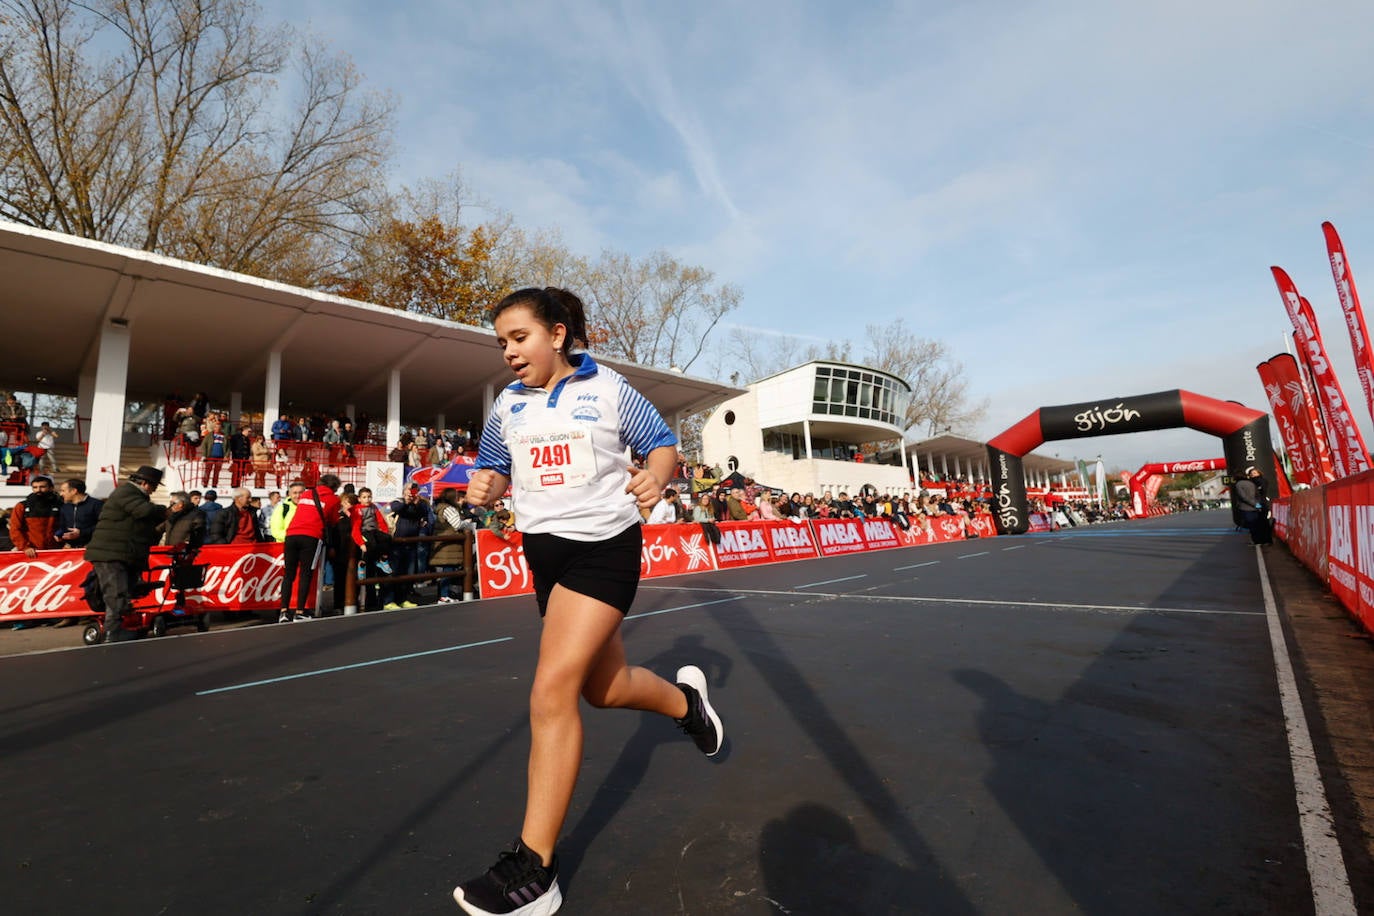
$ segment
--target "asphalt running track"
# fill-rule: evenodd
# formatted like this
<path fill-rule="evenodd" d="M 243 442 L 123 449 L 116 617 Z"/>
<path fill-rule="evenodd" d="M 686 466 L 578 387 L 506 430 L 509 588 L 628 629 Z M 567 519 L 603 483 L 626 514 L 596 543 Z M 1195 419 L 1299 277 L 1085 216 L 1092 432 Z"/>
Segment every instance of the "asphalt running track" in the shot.
<path fill-rule="evenodd" d="M 1323 857 L 1320 819 L 1299 822 L 1298 799 L 1319 815 L 1319 797 L 1292 765 L 1257 553 L 1221 513 L 1203 513 L 1035 536 L 990 539 L 646 582 L 624 631 L 631 658 L 668 675 L 688 661 L 706 670 L 729 736 L 721 756 L 707 761 L 668 721 L 636 712 L 588 710 L 584 767 L 560 849 L 567 914 L 1131 913 L 1341 913 L 1351 898 L 1338 862 Z M 532 599 L 515 598 L 0 659 L 0 904 L 8 914 L 454 914 L 453 883 L 486 865 L 519 828 L 528 737 L 525 704 L 539 636 Z"/>

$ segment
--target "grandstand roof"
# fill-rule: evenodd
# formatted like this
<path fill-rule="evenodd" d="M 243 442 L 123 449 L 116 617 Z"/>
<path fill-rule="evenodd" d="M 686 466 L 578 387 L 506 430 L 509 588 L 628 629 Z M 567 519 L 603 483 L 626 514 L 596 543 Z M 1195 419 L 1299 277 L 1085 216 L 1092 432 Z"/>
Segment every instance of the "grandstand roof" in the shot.
<path fill-rule="evenodd" d="M 972 462 L 975 466 L 986 464 L 988 457 L 987 446 L 983 442 L 952 435 L 941 435 L 909 444 L 907 448 L 918 455 L 924 469 L 926 455 L 945 456 L 951 461 L 957 457 L 963 462 Z M 1028 473 L 1056 474 L 1075 471 L 1077 467 L 1074 461 L 1045 456 L 1032 452 L 1022 457 L 1022 468 Z"/>
<path fill-rule="evenodd" d="M 388 380 L 393 367 L 401 370 L 401 412 L 404 424 L 431 424 L 441 412 L 450 426 L 482 421 L 484 388 L 490 383 L 498 389 L 513 380 L 499 356 L 493 332 L 71 236 L 0 222 L 0 297 L 7 326 L 0 336 L 0 388 L 75 395 L 81 374 L 94 374 L 101 330 L 108 319 L 127 319 L 132 335 L 126 389 L 131 400 L 159 400 L 173 390 L 186 398 L 203 389 L 217 406 L 227 404 L 231 392 L 242 392 L 245 410 L 262 406 L 269 352 L 282 350 L 282 412 L 339 411 L 349 404 L 377 421 L 386 418 Z M 742 390 L 703 379 L 598 357 L 624 374 L 668 419 L 712 406 Z"/>

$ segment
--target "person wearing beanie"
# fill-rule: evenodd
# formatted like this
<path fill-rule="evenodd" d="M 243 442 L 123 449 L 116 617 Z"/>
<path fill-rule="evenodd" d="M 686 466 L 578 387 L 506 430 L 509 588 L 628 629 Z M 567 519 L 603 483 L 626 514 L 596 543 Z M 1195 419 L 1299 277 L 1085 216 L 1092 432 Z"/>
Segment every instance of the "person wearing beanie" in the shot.
<path fill-rule="evenodd" d="M 87 601 L 96 612 L 104 614 L 105 626 L 104 642 L 110 643 L 131 639 L 135 636 L 122 628 L 122 618 L 132 610 L 131 594 L 147 569 L 150 548 L 159 540 L 159 527 L 166 518 L 166 509 L 152 502 L 151 495 L 161 482 L 162 472 L 157 468 L 142 466 L 119 485 L 106 500 L 85 553 L 85 558 L 91 563 L 97 587 L 87 589 Z"/>

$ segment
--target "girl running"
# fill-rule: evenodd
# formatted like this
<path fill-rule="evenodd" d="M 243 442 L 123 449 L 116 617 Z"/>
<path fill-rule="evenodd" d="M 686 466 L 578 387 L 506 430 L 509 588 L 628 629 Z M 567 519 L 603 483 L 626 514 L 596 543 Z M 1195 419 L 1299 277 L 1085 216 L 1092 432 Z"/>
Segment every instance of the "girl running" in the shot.
<path fill-rule="evenodd" d="M 548 916 L 561 906 L 556 848 L 580 766 L 583 744 L 579 696 L 597 708 L 631 708 L 671 716 L 708 757 L 719 752 L 725 731 L 708 700 L 705 674 L 695 665 L 679 668 L 673 684 L 644 668 L 628 666 L 619 627 L 638 589 L 641 545 L 640 511 L 656 504 L 675 467 L 677 439 L 653 406 L 618 373 L 573 350 L 574 342 L 587 346 L 584 303 L 567 290 L 529 288 L 516 291 L 496 305 L 491 315 L 504 359 L 518 380 L 498 395 L 482 435 L 466 498 L 474 505 L 490 505 L 510 487 L 543 626 L 530 700 L 531 743 L 525 816 L 519 837 L 489 870 L 454 889 L 455 899 L 467 913 Z M 645 456 L 643 469 L 631 465 L 629 452 Z"/>

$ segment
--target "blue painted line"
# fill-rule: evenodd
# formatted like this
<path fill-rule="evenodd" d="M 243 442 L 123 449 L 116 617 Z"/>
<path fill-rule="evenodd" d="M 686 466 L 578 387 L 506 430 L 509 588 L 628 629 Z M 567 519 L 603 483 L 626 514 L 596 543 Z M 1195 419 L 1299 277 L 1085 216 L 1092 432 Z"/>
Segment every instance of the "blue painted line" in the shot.
<path fill-rule="evenodd" d="M 938 564 L 941 561 L 929 561 L 927 562 L 911 565 L 895 568 L 894 571 L 900 571 L 917 568 L 920 568 Z"/>
<path fill-rule="evenodd" d="M 1190 537 L 1218 537 L 1231 534 L 1247 534 L 1247 532 L 1230 529 L 1183 529 L 1169 530 L 1134 531 L 1105 531 L 1059 532 L 1055 539 L 1090 538 L 1153 537 L 1183 538 Z"/>
<path fill-rule="evenodd" d="M 812 587 L 822 585 L 865 578 L 866 574 L 851 576 L 816 582 L 795 586 L 794 589 L 799 589 Z"/>
<path fill-rule="evenodd" d="M 514 636 L 501 638 L 379 659 L 306 672 L 196 692 L 196 697 L 260 686 L 308 677 L 316 676 L 448 652 L 494 644 L 512 640 Z"/>
<path fill-rule="evenodd" d="M 728 598 L 688 605 L 669 608 L 625 616 L 626 621 L 627 620 L 670 613 L 685 610 L 709 606 L 739 600 L 745 596 L 741 595 L 737 595 Z"/>

